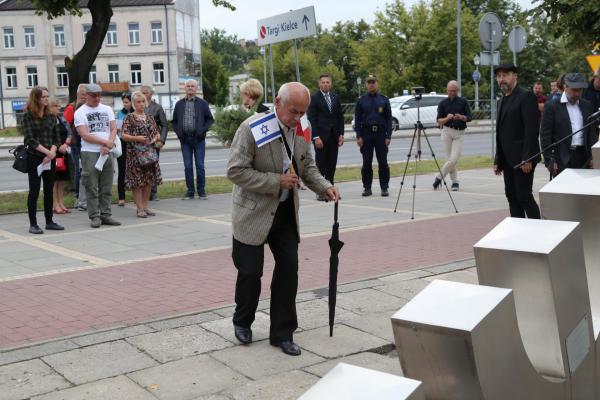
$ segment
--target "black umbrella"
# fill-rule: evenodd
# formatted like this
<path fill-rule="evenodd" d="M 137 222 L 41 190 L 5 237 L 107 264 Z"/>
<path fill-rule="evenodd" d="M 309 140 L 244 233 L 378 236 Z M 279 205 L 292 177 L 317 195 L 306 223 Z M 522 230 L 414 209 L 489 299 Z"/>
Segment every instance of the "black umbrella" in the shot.
<path fill-rule="evenodd" d="M 332 229 L 332 235 L 329 240 L 329 244 L 331 252 L 330 258 L 329 293 L 329 316 L 330 338 L 333 334 L 333 327 L 334 323 L 337 289 L 337 280 L 339 260 L 338 255 L 344 244 L 343 242 L 339 240 L 338 206 L 338 202 L 336 200 L 334 207 L 334 223 Z"/>

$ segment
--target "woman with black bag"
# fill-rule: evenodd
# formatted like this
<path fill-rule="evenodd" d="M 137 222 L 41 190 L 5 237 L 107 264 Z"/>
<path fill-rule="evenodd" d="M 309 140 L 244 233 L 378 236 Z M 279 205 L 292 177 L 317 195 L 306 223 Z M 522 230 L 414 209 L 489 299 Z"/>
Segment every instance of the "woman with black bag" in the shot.
<path fill-rule="evenodd" d="M 24 138 L 24 143 L 28 149 L 28 178 L 29 182 L 28 207 L 28 212 L 30 224 L 29 232 L 33 234 L 43 234 L 42 230 L 37 223 L 37 203 L 41 184 L 43 180 L 44 200 L 44 213 L 46 222 L 45 229 L 50 230 L 61 230 L 65 228 L 53 221 L 53 194 L 55 159 L 58 147 L 61 142 L 59 130 L 56 119 L 50 112 L 48 90 L 44 87 L 36 86 L 31 90 L 22 122 L 21 128 Z M 42 173 L 38 175 L 38 167 L 42 168 Z"/>
<path fill-rule="evenodd" d="M 147 208 L 153 184 L 157 185 L 162 183 L 161 171 L 156 150 L 161 148 L 163 144 L 160 140 L 160 133 L 153 118 L 144 111 L 147 106 L 147 99 L 141 92 L 136 91 L 131 96 L 134 111 L 126 116 L 122 126 L 122 139 L 128 143 L 127 150 L 125 181 L 126 187 L 132 190 L 137 208 L 137 217 L 145 218 L 156 214 Z"/>

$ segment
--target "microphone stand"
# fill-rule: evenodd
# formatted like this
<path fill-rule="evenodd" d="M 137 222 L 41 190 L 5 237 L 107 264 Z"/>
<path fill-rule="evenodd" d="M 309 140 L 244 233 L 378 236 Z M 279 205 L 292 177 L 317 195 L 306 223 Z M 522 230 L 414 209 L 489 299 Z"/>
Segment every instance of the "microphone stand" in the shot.
<path fill-rule="evenodd" d="M 514 169 L 518 169 L 525 164 L 536 158 L 548 150 L 556 146 L 566 140 L 572 137 L 576 134 L 581 132 L 588 127 L 598 122 L 600 115 L 598 115 L 593 118 L 585 125 L 580 129 L 572 133 L 557 141 L 552 143 L 544 148 L 539 152 L 532 156 L 526 160 L 521 162 L 513 167 Z"/>

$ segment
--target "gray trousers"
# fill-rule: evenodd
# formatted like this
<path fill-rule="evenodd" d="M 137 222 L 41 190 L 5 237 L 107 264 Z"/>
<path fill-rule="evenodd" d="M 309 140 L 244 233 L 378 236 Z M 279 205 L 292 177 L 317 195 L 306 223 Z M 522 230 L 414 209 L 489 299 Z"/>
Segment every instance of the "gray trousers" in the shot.
<path fill-rule="evenodd" d="M 89 218 L 92 219 L 97 217 L 106 218 L 111 216 L 111 210 L 112 190 L 114 169 L 113 165 L 112 154 L 108 158 L 103 167 L 102 171 L 99 171 L 94 167 L 101 153 L 81 151 L 82 170 L 81 175 L 81 183 L 85 189 L 87 200 L 87 209 Z"/>

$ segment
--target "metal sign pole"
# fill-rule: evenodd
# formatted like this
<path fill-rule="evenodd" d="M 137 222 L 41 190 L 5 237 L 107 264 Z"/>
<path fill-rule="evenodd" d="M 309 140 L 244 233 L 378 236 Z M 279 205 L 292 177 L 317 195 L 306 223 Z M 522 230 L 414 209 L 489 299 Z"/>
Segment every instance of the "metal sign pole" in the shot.
<path fill-rule="evenodd" d="M 294 46 L 295 65 L 296 77 L 296 81 L 299 82 L 300 82 L 300 73 L 299 66 L 298 55 L 297 40 L 295 39 L 293 40 Z"/>
<path fill-rule="evenodd" d="M 275 99 L 276 95 L 275 90 L 275 81 L 274 76 L 273 59 L 273 55 L 272 53 L 273 51 L 271 43 L 269 46 L 270 70 L 271 82 L 271 88 L 272 92 L 271 95 L 273 104 L 275 103 Z"/>
<path fill-rule="evenodd" d="M 266 52 L 266 51 L 265 46 L 261 47 L 261 52 L 263 55 L 263 62 L 264 82 L 264 93 L 265 91 L 264 102 L 268 104 L 268 90 L 267 73 Z"/>
<path fill-rule="evenodd" d="M 495 115 L 494 92 L 494 66 L 493 33 L 493 23 L 489 21 L 490 27 L 489 26 L 490 36 L 490 94 L 490 112 L 491 134 L 491 156 L 493 160 L 495 156 Z"/>
<path fill-rule="evenodd" d="M 0 128 L 2 129 L 6 129 L 5 123 L 4 110 L 3 101 L 4 103 L 3 90 L 3 83 L 2 79 L 1 66 L 0 69 L 0 108 L 1 120 L 2 124 Z"/>
<path fill-rule="evenodd" d="M 461 80 L 461 61 L 462 63 L 461 56 L 461 0 L 457 0 L 457 72 L 458 94 L 460 97 L 461 93 L 461 87 L 462 89 Z"/>

